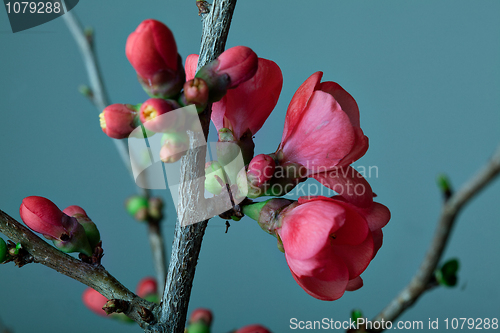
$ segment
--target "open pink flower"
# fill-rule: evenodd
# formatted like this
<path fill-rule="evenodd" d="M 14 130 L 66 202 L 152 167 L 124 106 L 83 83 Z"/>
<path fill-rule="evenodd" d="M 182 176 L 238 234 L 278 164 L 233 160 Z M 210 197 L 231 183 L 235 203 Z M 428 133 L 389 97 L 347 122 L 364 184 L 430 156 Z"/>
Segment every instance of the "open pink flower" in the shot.
<path fill-rule="evenodd" d="M 281 164 L 289 162 L 299 163 L 307 168 L 307 176 L 316 179 L 326 186 L 334 190 L 343 189 L 340 194 L 361 206 L 369 206 L 372 199 L 372 191 L 365 179 L 353 169 L 349 165 L 364 155 L 368 148 L 368 139 L 363 133 L 360 127 L 358 106 L 353 97 L 335 82 L 320 82 L 323 72 L 316 72 L 301 85 L 294 95 L 288 107 L 282 140 L 276 154 Z M 358 193 L 354 193 L 354 187 L 359 184 Z M 352 186 L 351 194 L 347 194 L 348 186 Z"/>
<path fill-rule="evenodd" d="M 257 71 L 253 77 L 247 81 L 242 83 L 236 88 L 228 90 L 226 94 L 220 101 L 213 104 L 212 109 L 212 120 L 217 129 L 228 128 L 232 130 L 235 138 L 240 139 L 248 129 L 253 136 L 262 126 L 276 105 L 282 88 L 283 80 L 282 74 L 278 65 L 270 60 L 259 58 Z M 198 59 L 198 55 L 191 55 L 186 58 L 186 62 L 185 66 L 187 80 L 195 76 Z"/>
<path fill-rule="evenodd" d="M 301 197 L 297 203 L 284 209 L 281 214 L 281 227 L 276 230 L 282 242 L 286 259 L 292 274 L 297 283 L 309 294 L 318 299 L 331 301 L 340 298 L 346 290 L 355 290 L 362 286 L 360 275 L 366 268 L 374 256 L 381 244 L 382 234 L 380 230 L 387 222 L 390 216 L 389 212 L 385 206 L 376 204 L 365 211 L 347 202 L 343 199 L 322 197 Z"/>

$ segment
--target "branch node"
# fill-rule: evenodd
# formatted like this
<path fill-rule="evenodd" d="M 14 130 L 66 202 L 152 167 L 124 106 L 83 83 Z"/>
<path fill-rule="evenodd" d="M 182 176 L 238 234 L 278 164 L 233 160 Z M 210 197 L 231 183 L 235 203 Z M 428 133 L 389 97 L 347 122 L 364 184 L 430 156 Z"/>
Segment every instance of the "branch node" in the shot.
<path fill-rule="evenodd" d="M 142 320 L 143 320 L 148 323 L 151 324 L 154 322 L 155 322 L 155 317 L 151 310 L 141 305 L 140 310 L 141 311 L 137 311 Z"/>
<path fill-rule="evenodd" d="M 119 299 L 111 299 L 104 305 L 102 309 L 105 311 L 107 315 L 111 314 L 112 313 L 122 313 L 127 311 L 130 305 L 131 304 L 127 301 Z"/>

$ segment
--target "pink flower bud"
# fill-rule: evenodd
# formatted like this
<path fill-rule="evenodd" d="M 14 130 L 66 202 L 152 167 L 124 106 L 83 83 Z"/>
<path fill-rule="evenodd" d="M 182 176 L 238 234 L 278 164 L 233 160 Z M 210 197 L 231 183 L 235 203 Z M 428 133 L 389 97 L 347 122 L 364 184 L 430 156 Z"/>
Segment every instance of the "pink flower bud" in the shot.
<path fill-rule="evenodd" d="M 229 77 L 231 82 L 228 89 L 234 88 L 254 76 L 258 68 L 258 57 L 252 49 L 244 46 L 235 46 L 223 52 L 217 59 L 218 63 L 214 70 L 217 74 L 227 74 Z"/>
<path fill-rule="evenodd" d="M 92 288 L 88 287 L 82 294 L 82 300 L 85 306 L 93 312 L 98 315 L 105 317 L 107 317 L 106 312 L 101 308 L 107 303 L 108 299 Z"/>
<path fill-rule="evenodd" d="M 210 326 L 212 322 L 213 318 L 213 316 L 211 310 L 203 308 L 196 308 L 191 314 L 189 318 L 189 323 L 193 323 L 197 322 L 202 321 L 207 325 Z"/>
<path fill-rule="evenodd" d="M 164 70 L 177 71 L 177 46 L 173 35 L 171 31 L 167 26 L 160 22 L 152 19 L 148 19 L 143 21 L 134 32 L 129 35 L 126 45 L 126 53 L 127 57 L 134 68 L 141 77 L 148 79 L 160 70 Z"/>
<path fill-rule="evenodd" d="M 108 106 L 107 106 L 99 116 L 100 120 L 100 124 L 103 131 L 107 135 L 112 138 L 119 139 L 127 138 L 130 134 L 136 127 L 135 124 L 135 120 L 137 113 L 132 105 L 128 104 L 113 104 Z"/>
<path fill-rule="evenodd" d="M 204 80 L 197 78 L 188 81 L 184 84 L 184 88 L 183 101 L 185 105 L 194 104 L 196 107 L 199 113 L 203 111 L 207 105 L 209 96 L 209 90 L 208 86 Z"/>
<path fill-rule="evenodd" d="M 86 235 L 89 243 L 92 249 L 93 249 L 99 244 L 100 240 L 100 233 L 95 224 L 87 215 L 85 211 L 80 207 L 75 205 L 71 205 L 62 211 L 67 215 L 76 218 L 79 224 L 83 226 Z"/>
<path fill-rule="evenodd" d="M 63 218 L 65 215 L 54 203 L 44 197 L 34 196 L 30 196 L 23 199 L 20 209 L 20 214 L 21 218 L 28 227 L 50 239 L 60 239 L 63 235 L 70 236 L 62 224 Z"/>
<path fill-rule="evenodd" d="M 254 76 L 258 68 L 258 57 L 250 48 L 242 46 L 237 46 L 225 51 L 216 59 L 210 63 L 204 66 L 196 73 L 196 77 L 202 79 L 207 83 L 210 92 L 209 99 L 212 102 L 219 101 L 226 93 L 228 89 L 236 88 L 240 84 L 248 80 Z M 187 76 L 190 78 L 193 70 L 195 58 L 190 56 L 188 65 L 189 65 Z"/>
<path fill-rule="evenodd" d="M 267 328 L 258 324 L 251 324 L 253 325 L 248 325 L 241 328 L 235 331 L 234 333 L 272 333 Z"/>
<path fill-rule="evenodd" d="M 176 125 L 177 121 L 177 114 L 174 112 L 169 112 L 180 107 L 177 103 L 171 100 L 166 100 L 158 98 L 151 98 L 142 104 L 140 110 L 140 120 L 148 130 L 155 132 L 165 132 L 170 130 Z"/>
<path fill-rule="evenodd" d="M 184 70 L 182 67 L 182 61 L 177 52 L 177 48 L 173 34 L 167 26 L 156 20 L 149 19 L 142 22 L 133 33 L 129 35 L 126 45 L 126 55 L 132 65 L 138 74 L 139 80 L 146 91 L 153 97 L 172 97 L 180 91 L 185 80 Z"/>
<path fill-rule="evenodd" d="M 247 176 L 250 183 L 254 186 L 260 187 L 261 186 L 272 178 L 275 170 L 275 162 L 273 158 L 268 155 L 263 154 L 259 154 L 252 159 L 248 167 Z"/>
<path fill-rule="evenodd" d="M 144 298 L 150 295 L 156 295 L 158 291 L 157 288 L 157 283 L 155 279 L 151 277 L 146 277 L 139 281 L 139 282 L 136 289 L 136 293 L 139 297 Z"/>
<path fill-rule="evenodd" d="M 189 138 L 185 132 L 179 132 L 177 133 L 165 133 L 162 138 L 162 147 L 160 151 L 160 159 L 165 163 L 173 163 L 178 161 L 186 153 L 189 148 Z"/>

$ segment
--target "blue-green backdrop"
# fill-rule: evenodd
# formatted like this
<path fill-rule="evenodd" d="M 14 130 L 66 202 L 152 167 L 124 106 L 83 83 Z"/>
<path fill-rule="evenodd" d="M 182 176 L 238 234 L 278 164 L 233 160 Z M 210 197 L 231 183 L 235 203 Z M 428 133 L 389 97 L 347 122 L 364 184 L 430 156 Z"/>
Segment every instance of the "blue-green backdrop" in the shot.
<path fill-rule="evenodd" d="M 290 332 L 289 319 L 308 320 L 348 320 L 351 309 L 360 308 L 370 319 L 406 285 L 419 266 L 434 231 L 442 200 L 435 183 L 436 174 L 446 172 L 458 188 L 485 163 L 500 141 L 500 2 L 492 0 L 352 1 L 291 1 L 239 0 L 226 46 L 247 45 L 262 57 L 274 60 L 283 69 L 284 85 L 278 105 L 256 138 L 257 153 L 272 153 L 280 141 L 286 108 L 295 90 L 310 74 L 321 69 L 325 79 L 337 82 L 353 95 L 360 107 L 361 125 L 370 142 L 370 150 L 355 165 L 378 167 L 378 177 L 368 178 L 380 201 L 391 209 L 393 219 L 384 230 L 384 245 L 363 276 L 366 285 L 334 302 L 322 302 L 307 295 L 294 281 L 274 238 L 262 232 L 250 218 L 234 223 L 226 235 L 223 220 L 217 218 L 210 221 L 203 244 L 189 308 L 208 307 L 215 313 L 213 332 L 224 332 L 251 323 L 263 323 L 275 332 Z M 32 194 L 48 197 L 61 207 L 76 204 L 84 207 L 100 228 L 105 249 L 104 266 L 131 290 L 142 277 L 154 274 L 145 227 L 126 215 L 122 201 L 136 190 L 110 139 L 101 132 L 96 108 L 77 92 L 78 85 L 89 82 L 78 49 L 61 18 L 21 33 L 12 34 L 5 11 L 0 8 L 0 97 L 2 114 L 0 180 L 0 208 L 18 220 L 21 199 Z M 498 180 L 470 203 L 460 216 L 444 258 L 459 257 L 461 264 L 458 288 L 439 289 L 426 294 L 399 319 L 425 322 L 439 318 L 442 330 L 445 318 L 498 318 L 499 280 L 500 185 Z M 126 38 L 143 19 L 152 18 L 165 22 L 174 32 L 182 58 L 199 50 L 201 26 L 194 0 L 99 0 L 80 1 L 73 11 L 83 22 L 95 28 L 95 46 L 112 103 L 139 103 L 148 98 L 139 85 L 124 52 Z M 93 315 L 80 301 L 84 286 L 43 266 L 32 264 L 19 269 L 10 264 L 0 266 L 0 318 L 15 332 L 137 332 L 141 329 Z M 167 220 L 163 226 L 167 245 L 171 245 L 175 215 L 169 192 L 158 192 L 167 202 Z"/>

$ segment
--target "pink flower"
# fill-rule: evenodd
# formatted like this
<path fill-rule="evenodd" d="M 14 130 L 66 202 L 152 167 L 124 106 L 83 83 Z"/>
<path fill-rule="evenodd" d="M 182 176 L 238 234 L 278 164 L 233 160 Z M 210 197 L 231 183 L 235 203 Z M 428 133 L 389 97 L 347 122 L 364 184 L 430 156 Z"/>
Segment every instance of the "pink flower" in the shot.
<path fill-rule="evenodd" d="M 99 116 L 100 118 L 100 124 L 102 129 L 105 134 L 112 138 L 119 139 L 127 138 L 130 134 L 136 127 L 135 124 L 135 120 L 137 113 L 132 105 L 128 104 L 113 104 L 108 106 L 107 106 Z"/>
<path fill-rule="evenodd" d="M 253 325 L 248 325 L 241 328 L 235 331 L 234 333 L 272 333 L 266 328 L 258 324 L 251 324 Z"/>
<path fill-rule="evenodd" d="M 147 296 L 152 295 L 156 295 L 157 293 L 157 283 L 155 279 L 151 277 L 146 277 L 139 281 L 139 282 L 136 289 L 136 293 L 139 297 L 144 298 Z"/>
<path fill-rule="evenodd" d="M 30 196 L 25 198 L 24 198 L 20 208 L 20 215 L 25 224 L 31 229 L 52 239 L 60 239 L 63 234 L 69 235 L 69 233 L 63 225 L 63 219 L 68 218 L 54 203 L 44 197 L 34 196 Z"/>
<path fill-rule="evenodd" d="M 170 112 L 180 107 L 175 101 L 158 98 L 150 98 L 141 105 L 140 112 L 140 120 L 148 130 L 155 132 L 165 132 L 170 130 L 177 124 L 177 114 L 174 112 Z"/>
<path fill-rule="evenodd" d="M 93 312 L 98 315 L 105 317 L 107 317 L 106 312 L 101 308 L 107 303 L 108 299 L 92 288 L 87 287 L 82 295 L 82 300 L 85 306 Z"/>
<path fill-rule="evenodd" d="M 248 131 L 253 135 L 260 129 L 276 105 L 280 94 L 283 82 L 282 74 L 278 65 L 272 61 L 258 57 L 258 69 L 254 76 L 234 89 L 228 90 L 225 96 L 220 101 L 213 104 L 212 109 L 212 120 L 218 130 L 225 127 L 233 131 L 235 138 L 240 139 Z M 186 74 L 187 78 L 194 77 L 198 60 L 198 55 L 189 55 L 186 60 Z"/>
<path fill-rule="evenodd" d="M 319 197 L 300 197 L 298 203 L 287 207 L 281 213 L 281 226 L 276 230 L 283 245 L 287 262 L 293 276 L 297 283 L 309 294 L 318 299 L 331 301 L 340 298 L 346 290 L 355 290 L 362 286 L 360 275 L 366 268 L 374 256 L 381 244 L 382 236 L 381 229 L 389 220 L 390 214 L 386 206 L 374 203 L 368 210 L 363 210 L 336 197 L 331 198 Z"/>
<path fill-rule="evenodd" d="M 126 45 L 126 56 L 136 71 L 143 87 L 151 96 L 158 97 L 171 97 L 180 91 L 184 82 L 184 72 L 181 59 L 177 52 L 177 46 L 173 34 L 167 26 L 156 20 L 149 19 L 142 22 L 133 33 L 129 35 Z"/>
<path fill-rule="evenodd" d="M 206 325 L 210 326 L 212 322 L 213 318 L 213 316 L 211 310 L 203 308 L 196 308 L 191 314 L 189 318 L 189 323 L 195 323 L 201 321 L 203 321 Z"/>
<path fill-rule="evenodd" d="M 364 155 L 368 148 L 368 139 L 363 133 L 360 127 L 358 106 L 354 99 L 339 84 L 332 82 L 320 82 L 323 72 L 316 72 L 301 85 L 294 95 L 288 107 L 282 140 L 276 154 L 280 164 L 291 162 L 302 164 L 308 169 L 307 176 L 316 179 L 326 186 L 334 190 L 342 189 L 341 195 L 361 206 L 369 206 L 372 200 L 372 191 L 366 180 L 353 169 L 349 165 Z M 354 193 L 354 188 L 358 184 L 359 193 Z M 351 194 L 347 194 L 349 186 L 352 186 Z"/>

